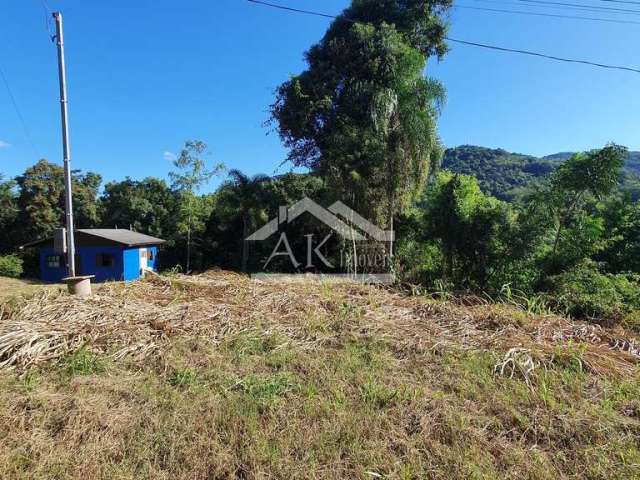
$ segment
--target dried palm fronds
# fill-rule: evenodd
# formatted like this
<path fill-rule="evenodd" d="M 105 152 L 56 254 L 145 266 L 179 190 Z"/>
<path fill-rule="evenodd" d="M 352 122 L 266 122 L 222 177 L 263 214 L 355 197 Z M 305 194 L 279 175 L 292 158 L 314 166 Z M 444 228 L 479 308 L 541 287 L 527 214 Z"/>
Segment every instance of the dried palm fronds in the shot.
<path fill-rule="evenodd" d="M 514 375 L 521 375 L 528 387 L 532 389 L 532 376 L 537 365 L 533 359 L 529 350 L 525 348 L 517 347 L 513 347 L 507 352 L 501 362 L 500 362 L 494 366 L 494 374 L 498 374 L 502 376 L 507 376 L 514 379 Z"/>
<path fill-rule="evenodd" d="M 610 372 L 627 372 L 639 362 L 637 343 L 632 339 L 623 339 L 600 327 L 549 315 L 526 315 L 514 308 L 475 302 L 437 302 L 425 297 L 411 296 L 379 286 L 342 283 L 323 285 L 316 282 L 280 284 L 254 281 L 243 275 L 222 271 L 212 271 L 199 275 L 154 276 L 132 284 L 110 283 L 99 286 L 92 297 L 83 299 L 60 292 L 44 291 L 31 298 L 0 304 L 0 367 L 26 367 L 57 359 L 85 345 L 95 352 L 111 355 L 117 360 L 129 356 L 140 359 L 163 351 L 173 338 L 195 336 L 216 345 L 226 337 L 253 329 L 282 335 L 301 348 L 310 349 L 339 344 L 342 338 L 377 338 L 386 342 L 401 356 L 419 354 L 433 348 L 494 349 L 507 352 L 502 370 L 507 373 L 519 368 L 512 346 L 528 350 L 534 358 L 551 357 L 559 344 L 578 343 L 586 345 L 583 361 L 595 371 Z"/>

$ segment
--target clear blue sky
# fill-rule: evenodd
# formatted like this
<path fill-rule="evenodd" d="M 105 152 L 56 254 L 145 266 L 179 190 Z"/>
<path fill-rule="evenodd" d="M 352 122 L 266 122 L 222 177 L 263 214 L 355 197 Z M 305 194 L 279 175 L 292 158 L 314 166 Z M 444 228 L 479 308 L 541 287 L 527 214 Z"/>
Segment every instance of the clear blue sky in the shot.
<path fill-rule="evenodd" d="M 165 175 L 171 168 L 166 152 L 177 153 L 185 139 L 202 139 L 211 147 L 211 159 L 253 174 L 288 171 L 288 166 L 279 167 L 286 154 L 276 135 L 263 125 L 277 85 L 304 68 L 303 52 L 323 35 L 329 20 L 252 5 L 244 0 L 115 0 L 99 2 L 76 0 L 48 0 L 50 7 L 64 14 L 68 70 L 72 156 L 74 168 L 97 171 L 107 180 Z M 438 125 L 445 145 L 476 144 L 538 155 L 598 147 L 611 140 L 640 151 L 640 74 L 573 65 L 452 44 L 452 50 L 439 64 L 431 59 L 426 73 L 443 81 L 449 96 Z M 0 171 L 9 177 L 20 173 L 40 156 L 61 162 L 56 52 L 46 33 L 44 8 L 39 0 L 3 0 L 0 21 L 0 62 L 31 133 L 37 154 L 27 140 L 4 86 L 0 82 Z M 640 26 L 502 14 L 458 9 L 451 14 L 451 37 L 640 68 L 639 42 Z M 276 3 L 338 14 L 349 2 L 345 0 L 272 0 Z M 518 9 L 525 7 L 462 0 L 459 5 Z M 614 16 L 546 9 L 542 11 L 589 16 Z M 628 5 L 579 0 L 597 5 Z M 640 21 L 640 16 L 625 17 Z"/>

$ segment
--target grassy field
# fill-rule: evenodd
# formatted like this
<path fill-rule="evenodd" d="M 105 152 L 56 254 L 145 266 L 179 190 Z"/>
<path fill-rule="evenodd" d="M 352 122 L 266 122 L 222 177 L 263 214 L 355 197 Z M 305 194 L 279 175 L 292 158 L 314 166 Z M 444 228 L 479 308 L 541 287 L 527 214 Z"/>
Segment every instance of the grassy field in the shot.
<path fill-rule="evenodd" d="M 262 285 L 237 275 L 216 272 L 197 277 L 157 278 L 129 285 L 110 284 L 86 301 L 48 290 L 28 299 L 4 302 L 0 325 L 0 427 L 0 478 L 49 479 L 295 479 L 386 478 L 409 479 L 478 479 L 637 478 L 640 467 L 640 380 L 635 339 L 622 330 L 610 331 L 556 317 L 532 315 L 513 307 L 486 304 L 477 299 L 464 302 L 443 302 L 369 286 L 304 284 Z"/>
<path fill-rule="evenodd" d="M 30 295 L 44 289 L 59 289 L 64 288 L 64 285 L 52 284 L 44 284 L 36 280 L 20 279 L 9 278 L 0 276 L 0 301 L 13 296 L 22 295 Z"/>

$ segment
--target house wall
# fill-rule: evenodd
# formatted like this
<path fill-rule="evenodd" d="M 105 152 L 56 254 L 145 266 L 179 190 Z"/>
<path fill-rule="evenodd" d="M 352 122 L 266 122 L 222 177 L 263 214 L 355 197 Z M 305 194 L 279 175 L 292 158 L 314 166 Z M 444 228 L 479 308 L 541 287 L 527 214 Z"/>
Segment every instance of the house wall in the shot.
<path fill-rule="evenodd" d="M 81 275 L 95 275 L 94 282 L 102 282 L 111 280 L 120 281 L 131 281 L 140 278 L 140 247 L 127 248 L 110 246 L 94 247 L 83 247 L 76 247 L 76 274 Z M 67 276 L 64 255 L 60 255 L 60 268 L 50 268 L 46 266 L 46 256 L 57 255 L 52 247 L 45 247 L 40 249 L 40 265 L 41 279 L 48 282 L 58 282 Z M 158 263 L 158 246 L 146 246 L 147 252 L 152 252 L 153 260 L 147 260 L 147 267 L 157 270 Z M 98 266 L 98 254 L 111 254 L 113 259 L 112 265 L 108 267 Z"/>
<path fill-rule="evenodd" d="M 67 274 L 66 269 L 66 261 L 64 255 L 60 255 L 56 253 L 52 247 L 41 248 L 39 261 L 41 276 L 41 280 L 48 282 L 60 282 L 62 278 L 66 277 Z M 60 257 L 60 268 L 50 268 L 46 266 L 46 256 L 59 255 Z"/>
<path fill-rule="evenodd" d="M 76 273 L 80 275 L 95 275 L 94 282 L 102 282 L 112 280 L 123 280 L 124 265 L 123 264 L 123 251 L 122 247 L 83 247 L 77 247 L 77 257 L 79 257 L 79 266 Z M 98 265 L 98 254 L 111 254 L 113 260 L 112 265 L 107 267 Z"/>

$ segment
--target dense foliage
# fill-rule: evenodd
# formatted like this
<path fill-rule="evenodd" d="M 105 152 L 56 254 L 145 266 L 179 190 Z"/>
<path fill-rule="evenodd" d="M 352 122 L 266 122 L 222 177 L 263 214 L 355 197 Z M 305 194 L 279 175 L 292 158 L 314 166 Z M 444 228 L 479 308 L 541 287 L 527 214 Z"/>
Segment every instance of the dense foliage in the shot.
<path fill-rule="evenodd" d="M 401 281 L 438 290 L 459 290 L 499 296 L 505 287 L 525 295 L 544 295 L 551 309 L 604 322 L 624 321 L 637 309 L 640 267 L 640 203 L 619 189 L 624 148 L 613 145 L 595 151 L 573 156 L 529 187 L 529 193 L 516 201 L 506 202 L 483 192 L 476 178 L 444 170 L 435 175 L 417 202 L 400 216 L 396 231 L 398 240 L 394 265 Z M 278 214 L 278 208 L 307 196 L 326 206 L 335 200 L 335 191 L 317 174 L 288 174 L 276 177 L 250 176 L 234 170 L 214 193 L 190 196 L 191 208 L 192 269 L 200 270 L 213 266 L 248 271 L 260 270 L 273 248 L 273 242 L 246 242 L 241 240 Z M 93 193 L 76 198 L 79 211 L 96 213 L 78 216 L 77 227 L 130 228 L 168 240 L 161 257 L 163 268 L 186 267 L 187 227 L 184 212 L 184 192 L 160 179 L 126 180 L 107 183 L 98 197 L 98 182 L 87 183 L 87 179 L 99 179 L 99 175 L 75 173 L 74 182 Z M 0 229 L 5 235 L 0 246 L 4 253 L 15 252 L 29 231 L 45 235 L 64 222 L 61 207 L 42 192 L 51 192 L 56 199 L 63 185 L 56 166 L 41 160 L 14 181 L 0 182 L 0 201 L 4 206 Z M 293 249 L 304 250 L 305 234 L 323 238 L 326 233 L 315 219 L 303 217 L 287 228 Z M 27 273 L 35 274 L 35 264 L 27 252 L 22 252 Z M 324 251 L 328 258 L 336 260 L 336 251 Z M 47 216 L 36 211 L 48 205 Z M 286 266 L 276 262 L 272 266 L 276 271 Z"/>
<path fill-rule="evenodd" d="M 478 146 L 465 145 L 448 149 L 444 153 L 442 167 L 453 172 L 474 176 L 478 181 L 480 186 L 483 191 L 503 200 L 510 200 L 522 195 L 532 183 L 545 177 L 559 165 L 569 159 L 574 153 L 563 152 L 539 158 L 534 156 L 512 153 L 502 149 L 492 149 Z M 620 188 L 630 193 L 634 199 L 640 199 L 640 152 L 629 152 L 626 158 L 621 179 Z"/>
<path fill-rule="evenodd" d="M 441 151 L 436 131 L 436 119 L 445 93 L 441 85 L 423 76 L 427 58 L 431 55 L 443 56 L 447 49 L 444 39 L 446 25 L 441 16 L 450 6 L 450 0 L 358 0 L 333 22 L 322 40 L 305 54 L 308 69 L 278 87 L 276 101 L 272 107 L 272 118 L 285 145 L 290 149 L 289 160 L 295 165 L 309 168 L 326 180 L 333 191 L 363 214 L 380 224 L 393 225 L 394 216 L 403 211 L 417 198 L 431 169 L 440 159 Z"/>
<path fill-rule="evenodd" d="M 601 149 L 573 155 L 546 175 L 526 185 L 527 194 L 508 204 L 482 192 L 478 180 L 470 176 L 446 171 L 438 175 L 426 191 L 423 201 L 403 221 L 410 231 L 404 233 L 398 262 L 407 282 L 486 294 L 499 297 L 506 287 L 524 297 L 543 295 L 549 307 L 579 317 L 609 323 L 621 321 L 640 307 L 638 300 L 640 292 L 638 260 L 639 256 L 639 203 L 621 189 L 621 174 L 627 150 L 616 145 L 609 145 Z"/>
<path fill-rule="evenodd" d="M 6 255 L 4 256 L 0 256 L 0 276 L 3 276 L 13 278 L 17 278 L 21 276 L 23 272 L 23 260 L 16 255 Z"/>

